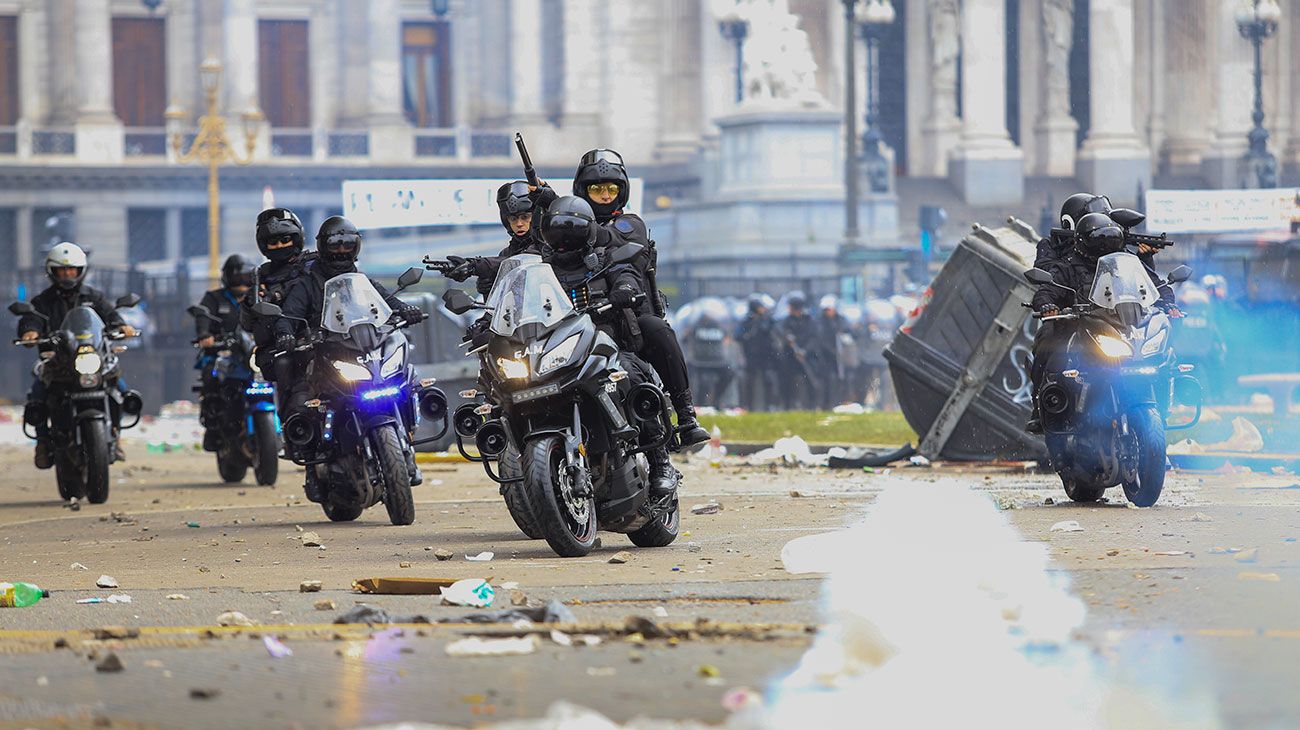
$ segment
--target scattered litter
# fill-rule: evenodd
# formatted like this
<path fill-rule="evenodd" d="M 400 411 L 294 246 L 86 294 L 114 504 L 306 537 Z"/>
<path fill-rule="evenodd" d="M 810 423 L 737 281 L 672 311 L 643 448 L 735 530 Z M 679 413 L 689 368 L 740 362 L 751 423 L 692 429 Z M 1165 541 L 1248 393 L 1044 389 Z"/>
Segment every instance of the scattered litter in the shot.
<path fill-rule="evenodd" d="M 189 528 L 200 528 L 200 523 L 191 521 L 186 523 L 186 527 Z"/>
<path fill-rule="evenodd" d="M 169 600 L 178 601 L 189 600 L 188 595 L 177 593 L 166 595 L 166 599 Z"/>
<path fill-rule="evenodd" d="M 656 606 L 651 612 L 658 618 L 668 618 L 668 612 L 664 607 L 660 606 Z"/>
<path fill-rule="evenodd" d="M 919 454 L 910 457 L 909 462 L 912 466 L 927 467 L 932 466 L 929 459 Z"/>
<path fill-rule="evenodd" d="M 526 655 L 534 653 L 538 649 L 539 639 L 534 635 L 524 637 L 512 638 L 492 638 L 470 637 L 450 643 L 445 648 L 445 653 L 452 657 L 484 657 Z"/>
<path fill-rule="evenodd" d="M 328 599 L 317 600 L 313 605 L 315 610 L 319 611 L 336 610 L 337 608 L 335 601 Z"/>
<path fill-rule="evenodd" d="M 404 569 L 408 569 L 411 567 L 411 563 L 406 561 L 401 561 L 403 562 L 399 562 L 399 568 Z"/>
<path fill-rule="evenodd" d="M 1263 437 L 1258 429 L 1251 421 L 1239 416 L 1232 420 L 1232 432 L 1227 440 L 1211 444 L 1204 444 L 1203 448 L 1210 452 L 1227 451 L 1254 453 L 1262 451 L 1264 447 Z"/>
<path fill-rule="evenodd" d="M 213 699 L 221 695 L 221 690 L 216 688 L 191 688 L 189 691 L 189 696 L 191 699 L 206 700 Z"/>
<path fill-rule="evenodd" d="M 1113 557 L 1118 556 L 1121 552 L 1117 549 L 1111 549 L 1106 552 L 1106 556 Z"/>
<path fill-rule="evenodd" d="M 484 579 L 466 579 L 457 581 L 448 587 L 441 589 L 441 596 L 444 604 L 481 608 L 485 608 L 492 605 L 495 593 L 492 587 Z"/>
<path fill-rule="evenodd" d="M 733 713 L 761 707 L 763 703 L 762 694 L 748 687 L 739 687 L 731 690 L 724 694 L 722 701 L 723 708 Z"/>
<path fill-rule="evenodd" d="M 697 669 L 697 674 L 702 677 L 707 678 L 717 678 L 721 677 L 721 672 L 716 666 L 705 664 L 707 665 L 700 665 Z"/>
<path fill-rule="evenodd" d="M 1215 547 L 1210 549 L 1210 554 L 1234 554 L 1242 552 L 1244 548 L 1230 547 Z"/>
<path fill-rule="evenodd" d="M 306 593 L 319 592 L 322 587 L 322 582 L 318 580 L 309 580 L 300 582 L 299 591 L 302 593 Z"/>
<path fill-rule="evenodd" d="M 89 569 L 86 566 L 78 562 L 71 563 L 70 569 L 85 571 Z"/>
<path fill-rule="evenodd" d="M 104 598 L 98 597 L 90 597 L 92 598 L 78 599 L 75 604 L 86 605 L 93 604 L 97 604 L 106 602 Z"/>
<path fill-rule="evenodd" d="M 1258 548 L 1252 548 L 1248 550 L 1245 550 L 1235 555 L 1234 560 L 1239 563 L 1255 563 L 1258 558 Z"/>
<path fill-rule="evenodd" d="M 457 580 L 450 578 L 417 578 L 395 577 L 377 577 L 354 580 L 352 587 L 355 592 L 370 594 L 409 595 L 438 595 L 442 589 L 452 586 Z"/>
<path fill-rule="evenodd" d="M 528 599 L 526 593 L 519 589 L 513 589 L 509 591 L 510 605 L 514 607 L 524 607 L 528 605 Z"/>
<path fill-rule="evenodd" d="M 367 604 L 361 603 L 333 620 L 335 624 L 387 624 L 392 622 L 392 618 L 384 609 Z"/>
<path fill-rule="evenodd" d="M 507 581 L 499 584 L 500 588 L 507 591 L 519 589 L 521 585 L 516 581 Z"/>
<path fill-rule="evenodd" d="M 135 638 L 139 636 L 139 629 L 120 626 L 107 626 L 94 629 L 93 634 L 96 639 L 101 640 L 118 639 L 116 640 Z"/>
<path fill-rule="evenodd" d="M 708 515 L 715 514 L 722 511 L 723 507 L 715 500 L 711 500 L 710 502 L 702 504 L 697 504 L 692 506 L 691 511 L 692 515 Z"/>
<path fill-rule="evenodd" d="M 632 553 L 629 551 L 619 551 L 609 558 L 607 562 L 611 564 L 624 564 L 630 562 L 633 557 Z"/>
<path fill-rule="evenodd" d="M 1178 556 L 1189 556 L 1193 553 L 1183 550 L 1168 550 L 1166 551 L 1157 551 L 1152 553 L 1152 555 L 1169 557 Z"/>
<path fill-rule="evenodd" d="M 1237 575 L 1239 580 L 1255 580 L 1267 582 L 1280 582 L 1280 576 L 1275 573 L 1245 572 L 1241 572 Z"/>
<path fill-rule="evenodd" d="M 813 467 L 818 466 L 826 466 L 830 457 L 844 458 L 848 453 L 843 449 L 833 449 L 827 453 L 819 455 L 813 454 L 807 442 L 801 436 L 791 436 L 776 440 L 772 447 L 757 452 L 748 457 L 749 463 L 779 463 L 787 465 L 797 465 Z"/>
<path fill-rule="evenodd" d="M 321 539 L 317 533 L 312 531 L 308 531 L 301 534 L 301 540 L 304 547 L 321 547 L 322 545 Z"/>
<path fill-rule="evenodd" d="M 1065 520 L 1057 523 L 1051 526 L 1049 532 L 1080 532 L 1085 530 L 1076 520 Z"/>
<path fill-rule="evenodd" d="M 838 415 L 863 415 L 869 411 L 862 403 L 845 403 L 832 407 L 832 413 Z"/>
<path fill-rule="evenodd" d="M 132 603 L 132 599 L 130 595 L 120 594 L 115 594 L 113 595 L 109 595 L 107 599 L 107 603 L 114 604 Z"/>
<path fill-rule="evenodd" d="M 111 673 L 120 672 L 125 669 L 125 665 L 116 653 L 111 652 L 95 665 L 96 672 Z"/>
<path fill-rule="evenodd" d="M 577 618 L 567 606 L 556 599 L 542 607 L 532 608 L 522 607 L 485 613 L 471 614 L 455 618 L 441 620 L 439 623 L 474 623 L 478 624 L 501 623 L 513 623 L 517 621 L 546 624 L 561 623 L 577 623 Z"/>
<path fill-rule="evenodd" d="M 484 551 L 474 556 L 466 555 L 466 559 L 469 561 L 478 562 L 487 562 L 493 560 L 495 553 L 488 551 Z"/>
<path fill-rule="evenodd" d="M 96 580 L 96 585 L 101 588 L 115 588 L 119 587 L 118 581 L 113 577 L 106 575 L 102 575 Z"/>
<path fill-rule="evenodd" d="M 617 670 L 612 667 L 588 667 L 586 671 L 586 675 L 593 677 L 609 677 L 616 676 Z"/>
<path fill-rule="evenodd" d="M 434 551 L 434 556 L 439 561 L 448 561 L 454 557 L 454 553 L 445 549 L 440 548 Z"/>
<path fill-rule="evenodd" d="M 1186 521 L 1193 522 L 1204 523 L 1213 522 L 1213 518 L 1210 516 L 1200 512 L 1198 512 Z"/>
<path fill-rule="evenodd" d="M 803 498 L 812 496 L 811 494 L 804 492 L 800 490 L 790 490 L 789 496 L 793 498 Z"/>
<path fill-rule="evenodd" d="M 293 656 L 293 651 L 276 637 L 268 635 L 263 637 L 263 643 L 271 657 L 278 659 Z"/>
<path fill-rule="evenodd" d="M 240 626 L 247 627 L 256 625 L 257 624 L 241 612 L 235 611 L 228 611 L 218 616 L 217 621 L 219 626 Z"/>

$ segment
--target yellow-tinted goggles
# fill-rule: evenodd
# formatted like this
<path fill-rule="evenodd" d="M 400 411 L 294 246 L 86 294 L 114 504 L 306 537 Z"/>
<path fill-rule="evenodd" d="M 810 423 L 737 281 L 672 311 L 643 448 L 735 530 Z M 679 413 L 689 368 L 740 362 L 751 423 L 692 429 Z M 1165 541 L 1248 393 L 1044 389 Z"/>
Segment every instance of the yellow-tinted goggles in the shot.
<path fill-rule="evenodd" d="M 607 195 L 612 196 L 617 196 L 621 189 L 619 183 L 613 182 L 600 182 L 587 185 L 587 191 L 589 196 Z"/>

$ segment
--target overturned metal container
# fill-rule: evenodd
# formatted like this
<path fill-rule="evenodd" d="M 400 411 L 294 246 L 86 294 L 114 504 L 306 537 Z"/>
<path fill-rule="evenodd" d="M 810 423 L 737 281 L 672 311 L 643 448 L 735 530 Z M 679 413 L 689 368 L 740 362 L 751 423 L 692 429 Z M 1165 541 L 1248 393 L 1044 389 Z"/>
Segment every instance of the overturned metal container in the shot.
<path fill-rule="evenodd" d="M 1029 367 L 1033 337 L 1038 325 L 1025 304 L 1031 301 L 1035 289 L 1022 276 L 1034 263 L 1038 234 L 1027 224 L 1011 217 L 1003 228 L 991 229 L 975 224 L 928 287 L 917 309 L 913 312 L 884 352 L 901 409 L 910 426 L 923 437 L 917 452 L 930 459 L 965 460 L 1034 460 L 1047 458 L 1042 439 L 1023 431 L 1032 409 Z"/>

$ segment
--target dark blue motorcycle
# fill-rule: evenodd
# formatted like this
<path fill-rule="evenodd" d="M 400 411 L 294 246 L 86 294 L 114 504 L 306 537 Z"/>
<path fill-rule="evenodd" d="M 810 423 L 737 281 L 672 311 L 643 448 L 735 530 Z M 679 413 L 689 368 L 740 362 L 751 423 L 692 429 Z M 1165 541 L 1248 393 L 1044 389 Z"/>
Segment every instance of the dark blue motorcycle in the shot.
<path fill-rule="evenodd" d="M 275 405 L 275 386 L 265 381 L 252 367 L 253 339 L 250 333 L 238 330 L 204 350 L 197 365 L 204 382 L 193 390 L 202 394 L 201 421 L 205 429 L 205 450 L 216 452 L 218 469 L 223 480 L 230 483 L 242 482 L 251 465 L 259 485 L 268 486 L 275 483 L 278 475 L 278 456 L 281 449 L 281 427 Z M 187 310 L 195 318 L 217 319 L 205 307 L 196 305 Z"/>

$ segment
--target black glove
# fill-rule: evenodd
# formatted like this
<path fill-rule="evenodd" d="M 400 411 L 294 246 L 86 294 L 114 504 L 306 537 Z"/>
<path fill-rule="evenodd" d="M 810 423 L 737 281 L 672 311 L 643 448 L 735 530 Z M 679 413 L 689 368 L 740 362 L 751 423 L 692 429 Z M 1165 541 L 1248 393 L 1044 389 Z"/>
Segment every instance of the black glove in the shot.
<path fill-rule="evenodd" d="M 277 336 L 275 343 L 275 352 L 292 352 L 296 344 L 296 339 L 292 335 L 282 334 Z"/>
<path fill-rule="evenodd" d="M 474 267 L 472 261 L 458 256 L 448 256 L 447 261 L 453 265 L 452 269 L 444 273 L 444 276 L 458 282 L 463 282 L 474 274 Z"/>
<path fill-rule="evenodd" d="M 544 184 L 534 190 L 530 191 L 529 196 L 530 199 L 538 210 L 538 212 L 543 211 L 553 202 L 559 198 L 557 194 L 548 184 Z"/>
<path fill-rule="evenodd" d="M 631 306 L 635 297 L 635 292 L 629 287 L 623 286 L 610 291 L 608 296 L 609 302 L 617 308 L 627 308 Z"/>
<path fill-rule="evenodd" d="M 398 311 L 398 315 L 409 324 L 416 324 L 422 321 L 425 317 L 424 313 L 420 308 L 413 305 L 405 305 Z"/>

